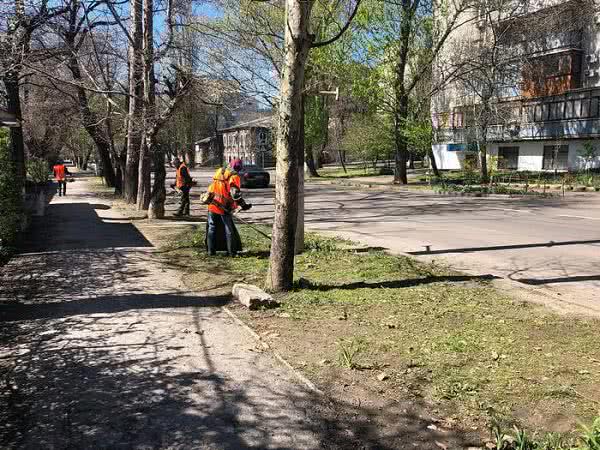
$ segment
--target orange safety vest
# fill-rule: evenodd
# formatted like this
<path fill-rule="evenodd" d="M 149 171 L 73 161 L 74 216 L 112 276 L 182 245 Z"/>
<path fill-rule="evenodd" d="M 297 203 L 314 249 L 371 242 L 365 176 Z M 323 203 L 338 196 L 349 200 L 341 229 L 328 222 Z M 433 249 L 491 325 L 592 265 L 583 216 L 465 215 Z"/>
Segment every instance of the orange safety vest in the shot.
<path fill-rule="evenodd" d="M 187 170 L 187 166 L 183 163 L 177 168 L 176 175 L 176 187 L 179 188 L 186 186 L 186 183 L 184 178 L 182 175 L 182 169 L 185 167 Z M 189 172 L 188 170 L 188 174 L 189 176 Z"/>
<path fill-rule="evenodd" d="M 211 204 L 208 205 L 208 211 L 221 215 L 222 215 L 238 207 L 237 205 L 231 196 L 231 187 L 234 186 L 241 190 L 241 181 L 239 176 L 236 172 L 229 168 L 225 169 L 220 169 L 216 170 L 213 180 L 208 189 L 209 192 L 214 194 L 214 198 Z"/>
<path fill-rule="evenodd" d="M 58 164 L 53 167 L 53 171 L 55 176 L 56 181 L 64 181 L 66 178 L 66 169 L 64 164 Z"/>

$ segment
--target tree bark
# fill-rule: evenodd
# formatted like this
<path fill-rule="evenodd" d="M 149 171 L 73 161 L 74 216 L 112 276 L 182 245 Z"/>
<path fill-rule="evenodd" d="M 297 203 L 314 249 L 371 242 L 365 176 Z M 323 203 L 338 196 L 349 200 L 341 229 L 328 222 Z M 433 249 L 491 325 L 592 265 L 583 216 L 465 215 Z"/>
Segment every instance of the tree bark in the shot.
<path fill-rule="evenodd" d="M 409 60 L 409 52 L 413 28 L 414 16 L 419 5 L 419 0 L 408 1 L 404 0 L 401 3 L 402 20 L 400 29 L 398 57 L 395 69 L 395 81 L 394 85 L 396 105 L 394 111 L 395 145 L 395 161 L 394 184 L 408 184 L 407 173 L 408 145 L 406 139 L 402 130 L 405 125 L 408 118 L 409 108 L 409 98 L 410 94 L 406 84 L 406 71 Z"/>
<path fill-rule="evenodd" d="M 123 171 L 124 166 L 124 162 L 119 161 L 118 160 L 116 164 L 115 187 L 115 194 L 118 195 L 122 195 L 123 193 L 123 187 L 124 169 Z"/>
<path fill-rule="evenodd" d="M 481 183 L 486 185 L 489 181 L 489 176 L 487 164 L 487 144 L 488 143 L 484 142 L 479 144 L 479 152 L 481 172 Z"/>
<path fill-rule="evenodd" d="M 147 210 L 150 204 L 151 190 L 151 173 L 152 157 L 151 153 L 155 146 L 153 145 L 154 137 L 149 135 L 153 127 L 156 117 L 156 112 L 154 70 L 153 19 L 154 12 L 153 8 L 154 4 L 154 0 L 145 0 L 144 6 L 143 31 L 143 83 L 144 105 L 144 129 L 146 133 L 140 148 L 137 210 Z"/>
<path fill-rule="evenodd" d="M 339 162 L 341 164 L 345 174 L 347 174 L 346 161 L 346 153 L 342 147 L 342 143 L 344 131 L 344 113 L 340 113 L 339 120 L 339 128 L 336 129 L 336 134 L 335 138 L 337 149 Z"/>
<path fill-rule="evenodd" d="M 434 174 L 438 179 L 441 176 L 439 171 L 433 150 L 430 147 L 429 152 L 429 157 L 431 165 Z"/>
<path fill-rule="evenodd" d="M 149 149 L 153 157 L 154 165 L 154 180 L 151 193 L 148 211 L 148 218 L 153 219 L 162 219 L 165 215 L 165 206 L 166 194 L 165 183 L 166 179 L 165 160 L 165 154 L 161 149 L 155 148 L 156 146 L 151 143 Z"/>
<path fill-rule="evenodd" d="M 11 143 L 10 156 L 14 172 L 14 179 L 18 186 L 23 187 L 26 175 L 25 162 L 25 152 L 23 131 L 22 127 L 14 127 L 10 129 Z M 19 75 L 16 71 L 11 71 L 6 74 L 3 81 L 6 89 L 7 105 L 8 112 L 14 114 L 20 121 L 22 117 L 21 103 L 18 80 Z"/>
<path fill-rule="evenodd" d="M 129 47 L 129 111 L 128 118 L 126 163 L 123 190 L 124 198 L 127 203 L 133 204 L 137 202 L 140 153 L 142 143 L 143 115 L 143 51 L 142 47 L 143 31 L 143 5 L 142 0 L 131 0 L 131 30 L 132 42 Z"/>
<path fill-rule="evenodd" d="M 305 155 L 306 165 L 308 169 L 308 171 L 311 177 L 320 177 L 316 167 L 316 163 L 315 159 L 314 154 L 315 153 L 313 147 L 309 147 L 305 149 Z"/>
<path fill-rule="evenodd" d="M 395 113 L 395 121 L 394 125 L 395 137 L 395 159 L 394 184 L 408 184 L 407 175 L 408 145 L 402 130 L 403 125 L 408 116 L 408 96 L 403 94 L 397 98 L 398 104 Z"/>
<path fill-rule="evenodd" d="M 272 243 L 269 274 L 267 284 L 274 291 L 290 290 L 293 286 L 295 243 L 298 215 L 298 182 L 299 172 L 298 163 L 302 149 L 302 109 L 305 67 L 312 41 L 308 31 L 312 2 L 300 2 L 296 0 L 286 0 L 285 57 L 283 75 L 280 88 L 280 102 L 278 110 L 278 132 L 276 144 L 277 152 L 277 166 L 275 212 L 272 236 Z"/>
<path fill-rule="evenodd" d="M 323 132 L 324 134 L 322 143 L 320 148 L 316 147 L 313 150 L 313 159 L 316 171 L 322 167 L 322 161 L 323 153 L 327 147 L 329 142 L 329 118 L 330 118 L 328 105 L 327 101 L 325 97 L 322 98 L 323 104 L 322 102 L 324 112 L 323 121 Z"/>
<path fill-rule="evenodd" d="M 305 175 L 305 170 L 304 170 L 306 150 L 305 149 L 305 122 L 304 118 L 305 110 L 305 96 L 302 94 L 301 109 L 301 117 L 299 137 L 298 162 L 298 212 L 295 245 L 294 251 L 296 255 L 304 252 L 305 242 L 304 217 L 305 201 L 304 197 Z"/>
<path fill-rule="evenodd" d="M 139 156 L 138 181 L 137 196 L 137 210 L 144 210 L 148 209 L 150 203 L 151 189 L 151 175 L 152 157 L 150 147 L 145 138 L 141 141 Z"/>

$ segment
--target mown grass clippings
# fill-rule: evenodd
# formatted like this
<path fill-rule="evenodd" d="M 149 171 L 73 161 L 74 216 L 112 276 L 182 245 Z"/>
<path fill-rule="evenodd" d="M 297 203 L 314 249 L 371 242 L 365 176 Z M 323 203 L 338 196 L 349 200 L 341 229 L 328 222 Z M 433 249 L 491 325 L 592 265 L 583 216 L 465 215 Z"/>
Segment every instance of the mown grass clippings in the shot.
<path fill-rule="evenodd" d="M 339 383 L 348 378 L 367 389 L 380 390 L 368 368 L 384 366 L 391 379 L 385 386 L 399 398 L 423 398 L 465 422 L 481 427 L 494 415 L 504 415 L 533 430 L 557 431 L 575 430 L 578 422 L 591 420 L 598 412 L 600 395 L 600 349 L 598 345 L 600 324 L 597 320 L 556 315 L 541 307 L 516 301 L 494 289 L 486 273 L 480 277 L 468 276 L 436 263 L 422 263 L 410 257 L 389 255 L 376 249 L 366 249 L 350 242 L 308 234 L 305 253 L 296 257 L 296 282 L 294 291 L 276 297 L 283 304 L 278 313 L 238 311 L 257 330 L 272 330 L 281 336 L 273 345 L 318 382 Z M 204 231 L 200 229 L 192 239 L 197 247 L 188 279 L 196 290 L 211 288 L 217 278 L 221 288 L 230 287 L 235 280 L 264 286 L 268 268 L 269 241 L 249 227 L 239 226 L 247 253 L 235 258 L 207 258 L 203 247 Z M 338 365 L 321 365 L 321 360 L 340 361 L 340 353 L 347 354 Z M 351 342 L 361 342 L 360 351 L 352 351 Z"/>

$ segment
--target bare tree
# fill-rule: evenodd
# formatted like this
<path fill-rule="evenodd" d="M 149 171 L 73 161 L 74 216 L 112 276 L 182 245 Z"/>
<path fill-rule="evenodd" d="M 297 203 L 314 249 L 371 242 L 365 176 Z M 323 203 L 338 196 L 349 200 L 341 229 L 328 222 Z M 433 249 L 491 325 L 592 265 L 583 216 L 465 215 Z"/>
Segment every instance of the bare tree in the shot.
<path fill-rule="evenodd" d="M 48 0 L 40 0 L 25 4 L 25 0 L 14 0 L 14 10 L 2 11 L 7 24 L 4 41 L 0 41 L 0 75 L 4 85 L 8 112 L 14 114 L 17 118 L 22 119 L 23 111 L 21 99 L 21 85 L 23 78 L 24 63 L 31 57 L 31 42 L 33 34 L 40 28 L 54 18 L 64 13 L 67 9 L 60 3 L 52 3 Z M 22 127 L 15 127 L 10 129 L 11 137 L 11 159 L 14 171 L 15 182 L 20 186 L 25 180 L 25 151 L 23 131 Z"/>

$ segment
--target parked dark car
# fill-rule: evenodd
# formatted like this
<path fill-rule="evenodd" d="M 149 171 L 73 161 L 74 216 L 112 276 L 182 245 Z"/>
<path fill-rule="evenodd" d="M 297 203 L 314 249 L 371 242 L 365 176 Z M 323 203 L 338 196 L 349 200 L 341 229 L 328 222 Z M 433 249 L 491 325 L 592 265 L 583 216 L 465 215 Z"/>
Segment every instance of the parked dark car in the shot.
<path fill-rule="evenodd" d="M 241 176 L 242 187 L 254 187 L 265 188 L 269 186 L 270 182 L 270 174 L 264 169 L 254 165 L 247 165 L 239 172 L 240 178 Z"/>

